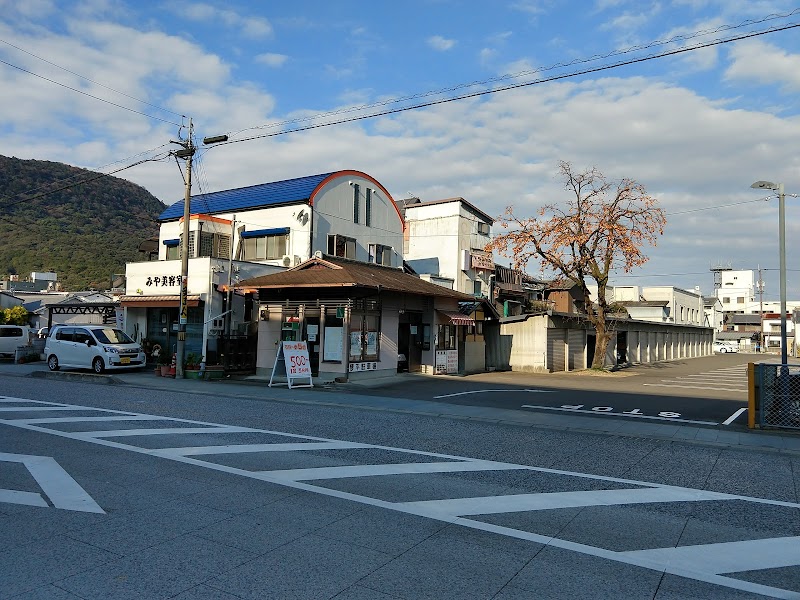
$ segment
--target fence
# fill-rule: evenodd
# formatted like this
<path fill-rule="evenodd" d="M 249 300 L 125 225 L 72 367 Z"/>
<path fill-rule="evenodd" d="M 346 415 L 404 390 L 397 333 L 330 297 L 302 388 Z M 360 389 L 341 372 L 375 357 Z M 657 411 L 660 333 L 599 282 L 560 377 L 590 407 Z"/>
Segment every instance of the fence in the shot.
<path fill-rule="evenodd" d="M 756 425 L 763 427 L 794 429 L 800 429 L 800 365 L 768 364 L 760 363 L 752 365 L 752 372 L 750 407 L 753 412 L 754 419 L 750 421 L 750 426 Z"/>

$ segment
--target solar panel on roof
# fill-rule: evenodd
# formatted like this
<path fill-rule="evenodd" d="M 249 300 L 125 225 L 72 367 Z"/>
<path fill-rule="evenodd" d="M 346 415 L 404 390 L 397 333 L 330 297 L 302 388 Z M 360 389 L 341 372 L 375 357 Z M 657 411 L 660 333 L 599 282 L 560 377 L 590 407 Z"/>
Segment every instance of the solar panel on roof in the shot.
<path fill-rule="evenodd" d="M 271 206 L 307 200 L 322 181 L 334 173 L 326 173 L 304 177 L 209 193 L 192 196 L 190 206 L 190 214 L 211 214 L 224 213 L 267 206 Z M 159 217 L 160 221 L 176 220 L 182 218 L 184 211 L 184 201 L 180 200 L 163 211 Z"/>

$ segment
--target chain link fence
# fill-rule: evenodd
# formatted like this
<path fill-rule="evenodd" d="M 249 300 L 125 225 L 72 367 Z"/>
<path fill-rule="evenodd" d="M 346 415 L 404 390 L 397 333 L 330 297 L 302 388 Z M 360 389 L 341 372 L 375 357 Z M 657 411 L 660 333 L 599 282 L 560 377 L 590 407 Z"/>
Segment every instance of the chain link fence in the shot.
<path fill-rule="evenodd" d="M 793 429 L 800 429 L 800 366 L 796 365 L 768 364 L 755 364 L 756 410 L 758 424 L 762 427 L 767 427 Z"/>

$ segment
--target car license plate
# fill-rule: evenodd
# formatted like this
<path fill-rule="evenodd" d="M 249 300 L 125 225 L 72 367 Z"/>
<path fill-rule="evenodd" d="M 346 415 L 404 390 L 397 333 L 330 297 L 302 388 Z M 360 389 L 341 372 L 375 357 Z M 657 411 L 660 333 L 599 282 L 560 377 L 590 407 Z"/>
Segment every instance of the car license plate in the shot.
<path fill-rule="evenodd" d="M 124 364 L 130 364 L 130 357 L 121 357 L 120 360 L 120 364 L 126 365 Z"/>

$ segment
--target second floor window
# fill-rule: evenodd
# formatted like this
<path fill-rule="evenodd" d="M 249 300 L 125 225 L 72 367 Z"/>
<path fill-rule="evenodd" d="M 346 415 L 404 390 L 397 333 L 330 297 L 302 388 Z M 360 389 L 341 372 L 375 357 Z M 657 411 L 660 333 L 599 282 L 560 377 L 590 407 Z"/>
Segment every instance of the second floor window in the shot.
<path fill-rule="evenodd" d="M 279 234 L 266 235 L 255 237 L 249 237 L 244 239 L 243 254 L 243 259 L 247 261 L 265 260 L 280 259 L 287 254 L 288 235 L 284 233 Z"/>
<path fill-rule="evenodd" d="M 230 236 L 217 233 L 205 232 L 200 232 L 200 240 L 198 256 L 203 257 L 226 258 L 230 258 Z"/>
<path fill-rule="evenodd" d="M 371 227 L 372 190 L 370 188 L 366 188 L 365 195 L 365 224 L 367 227 Z"/>
<path fill-rule="evenodd" d="M 359 222 L 359 202 L 360 186 L 357 184 L 353 184 L 353 222 L 357 225 Z"/>
<path fill-rule="evenodd" d="M 335 256 L 352 259 L 356 259 L 356 242 L 354 238 L 338 235 L 328 235 L 328 254 Z"/>
<path fill-rule="evenodd" d="M 392 266 L 392 249 L 391 247 L 378 244 L 370 244 L 370 262 L 386 266 Z"/>

